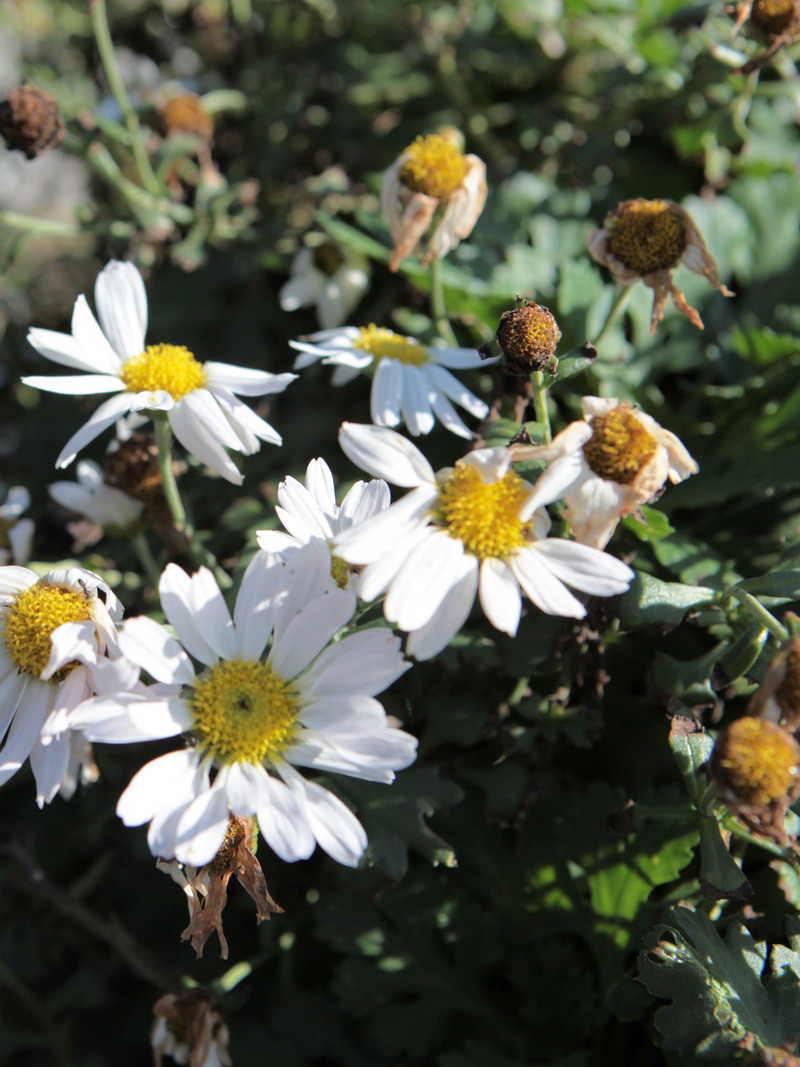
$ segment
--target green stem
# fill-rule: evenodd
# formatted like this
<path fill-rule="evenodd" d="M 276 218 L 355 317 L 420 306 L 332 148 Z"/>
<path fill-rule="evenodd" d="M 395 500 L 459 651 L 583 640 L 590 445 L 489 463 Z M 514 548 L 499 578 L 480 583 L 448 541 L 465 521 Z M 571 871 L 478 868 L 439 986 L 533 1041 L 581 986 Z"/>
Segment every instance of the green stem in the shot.
<path fill-rule="evenodd" d="M 430 264 L 431 304 L 432 312 L 437 330 L 442 338 L 455 348 L 459 346 L 447 316 L 442 275 L 442 263 L 441 259 L 434 257 Z"/>
<path fill-rule="evenodd" d="M 152 412 L 152 416 L 158 450 L 158 460 L 162 481 L 164 494 L 176 529 L 186 537 L 192 558 L 198 565 L 207 567 L 212 570 L 221 589 L 231 588 L 232 580 L 219 564 L 215 556 L 196 539 L 194 529 L 187 520 L 186 512 L 181 499 L 175 476 L 171 445 L 172 433 L 166 414 L 162 412 Z"/>
<path fill-rule="evenodd" d="M 626 309 L 631 297 L 636 281 L 625 285 L 617 286 L 614 298 L 603 326 L 594 343 L 595 348 L 599 348 Z"/>
<path fill-rule="evenodd" d="M 160 578 L 160 570 L 151 550 L 144 531 L 140 531 L 131 538 L 131 543 L 147 578 L 153 589 L 157 594 Z"/>
<path fill-rule="evenodd" d="M 51 236 L 71 237 L 78 236 L 84 231 L 76 224 L 46 219 L 37 218 L 11 211 L 0 211 L 0 224 L 25 231 L 31 234 Z"/>
<path fill-rule="evenodd" d="M 111 91 L 123 114 L 127 128 L 131 136 L 133 153 L 140 177 L 145 188 L 153 194 L 160 193 L 159 184 L 148 157 L 137 115 L 132 106 L 118 67 L 108 22 L 105 0 L 91 0 L 90 5 L 91 21 L 101 59 Z"/>
<path fill-rule="evenodd" d="M 781 642 L 785 642 L 789 640 L 790 635 L 787 629 L 754 597 L 744 590 L 736 586 L 731 586 L 724 592 L 723 597 L 734 596 L 761 624 L 766 629 Z"/>
<path fill-rule="evenodd" d="M 543 440 L 546 444 L 551 442 L 552 436 L 548 409 L 547 392 L 544 383 L 544 372 L 536 371 L 531 374 L 536 421 L 544 425 L 544 433 Z"/>

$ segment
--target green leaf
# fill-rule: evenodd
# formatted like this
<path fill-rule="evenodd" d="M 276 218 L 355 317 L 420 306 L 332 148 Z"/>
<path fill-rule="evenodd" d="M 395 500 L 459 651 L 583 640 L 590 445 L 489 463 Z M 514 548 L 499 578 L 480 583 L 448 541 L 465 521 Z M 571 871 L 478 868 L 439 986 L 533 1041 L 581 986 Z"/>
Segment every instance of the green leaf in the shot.
<path fill-rule="evenodd" d="M 671 526 L 667 517 L 664 513 L 645 505 L 640 510 L 646 522 L 641 521 L 632 515 L 626 516 L 621 523 L 641 541 L 658 541 L 674 533 L 676 529 Z"/>
<path fill-rule="evenodd" d="M 770 959 L 772 977 L 767 987 L 761 981 L 767 957 L 767 944 L 754 941 L 749 932 L 737 922 L 730 925 L 724 942 L 706 913 L 676 906 L 668 914 L 668 923 L 659 927 L 644 940 L 647 947 L 639 956 L 640 979 L 653 995 L 673 1003 L 656 1011 L 655 1024 L 664 1037 L 664 1049 L 703 1058 L 721 1058 L 732 1054 L 739 1043 L 750 1037 L 760 1046 L 793 1049 L 800 1031 L 800 959 L 796 937 L 790 934 L 793 947 L 775 946 Z"/>
<path fill-rule="evenodd" d="M 485 428 L 484 438 L 486 447 L 497 447 L 508 444 L 511 440 L 523 431 L 527 432 L 535 443 L 539 444 L 544 440 L 545 428 L 544 424 L 533 421 L 521 425 L 513 420 L 504 418 L 497 418 L 490 421 Z"/>
<path fill-rule="evenodd" d="M 800 599 L 800 570 L 790 570 L 786 571 L 776 571 L 757 578 L 747 579 L 738 583 L 738 587 L 748 592 L 752 595 L 762 597 L 772 597 L 784 600 L 793 600 Z"/>
<path fill-rule="evenodd" d="M 724 682 L 729 684 L 747 673 L 760 656 L 769 632 L 758 622 L 754 622 L 719 656 L 718 665 L 724 676 Z"/>
<path fill-rule="evenodd" d="M 676 696 L 687 706 L 715 704 L 717 699 L 711 684 L 711 675 L 720 653 L 725 646 L 722 643 L 704 655 L 694 660 L 685 661 L 674 658 L 664 653 L 659 653 L 656 658 L 653 674 L 654 683 L 665 697 Z"/>
<path fill-rule="evenodd" d="M 620 604 L 620 619 L 625 630 L 651 624 L 660 624 L 663 629 L 672 629 L 681 623 L 688 609 L 714 599 L 718 594 L 711 588 L 664 582 L 650 575 L 638 572 L 627 593 L 622 596 Z"/>
<path fill-rule="evenodd" d="M 711 815 L 701 815 L 700 820 L 700 843 L 701 863 L 700 876 L 703 896 L 712 899 L 746 899 L 753 895 L 752 886 L 737 864 L 723 841 L 717 819 Z"/>
<path fill-rule="evenodd" d="M 555 373 L 552 377 L 552 383 L 565 380 L 586 370 L 593 365 L 597 356 L 596 349 L 587 344 L 559 359 Z M 586 355 L 586 349 L 595 353 Z"/>
<path fill-rule="evenodd" d="M 756 363 L 761 367 L 765 367 L 800 351 L 800 339 L 789 334 L 777 334 L 768 328 L 756 328 L 745 331 L 735 327 L 731 332 L 731 337 L 735 349 L 739 355 Z"/>

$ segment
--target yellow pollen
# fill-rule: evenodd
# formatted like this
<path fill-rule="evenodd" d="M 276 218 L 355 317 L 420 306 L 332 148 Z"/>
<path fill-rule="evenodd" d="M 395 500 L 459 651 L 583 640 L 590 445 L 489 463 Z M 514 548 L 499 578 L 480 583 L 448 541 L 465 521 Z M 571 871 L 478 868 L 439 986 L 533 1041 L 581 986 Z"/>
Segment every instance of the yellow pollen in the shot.
<path fill-rule="evenodd" d="M 51 658 L 51 634 L 64 623 L 85 621 L 91 618 L 90 601 L 84 594 L 45 584 L 38 583 L 17 595 L 7 612 L 5 622 L 5 644 L 11 658 L 18 670 L 38 678 Z M 63 680 L 75 664 L 67 664 L 53 676 L 52 681 L 57 682 Z"/>
<path fill-rule="evenodd" d="M 605 226 L 608 230 L 607 246 L 612 255 L 629 269 L 641 276 L 658 269 L 670 269 L 677 266 L 686 248 L 686 224 L 677 212 L 663 200 L 649 201 L 641 198 L 620 203 L 615 211 L 606 218 Z"/>
<path fill-rule="evenodd" d="M 346 589 L 354 569 L 350 564 L 336 556 L 332 556 L 331 575 L 334 580 L 341 589 Z"/>
<path fill-rule="evenodd" d="M 376 362 L 385 357 L 398 360 L 403 363 L 420 366 L 430 362 L 425 347 L 412 338 L 397 334 L 389 329 L 376 327 L 373 323 L 372 325 L 360 328 L 360 336 L 353 343 L 354 348 L 368 352 L 373 355 Z"/>
<path fill-rule="evenodd" d="M 591 470 L 602 478 L 625 485 L 633 483 L 640 471 L 657 452 L 658 442 L 644 427 L 635 416 L 628 404 L 623 404 L 605 415 L 597 415 L 590 419 L 593 435 L 583 447 L 584 456 Z"/>
<path fill-rule="evenodd" d="M 800 771 L 800 748 L 791 733 L 769 720 L 749 716 L 738 719 L 719 735 L 712 756 L 712 770 L 741 802 L 761 807 L 788 795 Z"/>
<path fill-rule="evenodd" d="M 200 680 L 191 699 L 195 728 L 200 734 L 200 745 L 225 764 L 240 762 L 258 763 L 269 757 L 280 754 L 295 740 L 298 709 L 285 681 L 260 663 L 251 661 L 222 661 Z"/>
<path fill-rule="evenodd" d="M 176 401 L 188 394 L 206 386 L 206 375 L 202 366 L 184 346 L 161 344 L 147 347 L 144 352 L 127 360 L 122 369 L 121 376 L 128 391 L 135 393 L 165 391 Z"/>
<path fill-rule="evenodd" d="M 424 137 L 420 136 L 402 153 L 408 157 L 399 171 L 399 179 L 406 188 L 445 201 L 462 184 L 467 172 L 467 166 L 462 152 L 451 140 L 438 134 L 434 134 Z"/>
<path fill-rule="evenodd" d="M 465 549 L 480 558 L 502 558 L 525 543 L 525 536 L 532 524 L 520 521 L 519 512 L 530 491 L 530 487 L 513 471 L 508 471 L 501 480 L 488 484 L 484 483 L 478 470 L 471 465 L 460 463 L 453 474 L 440 486 L 440 498 L 436 515 L 446 527 L 450 536 L 463 542 Z"/>

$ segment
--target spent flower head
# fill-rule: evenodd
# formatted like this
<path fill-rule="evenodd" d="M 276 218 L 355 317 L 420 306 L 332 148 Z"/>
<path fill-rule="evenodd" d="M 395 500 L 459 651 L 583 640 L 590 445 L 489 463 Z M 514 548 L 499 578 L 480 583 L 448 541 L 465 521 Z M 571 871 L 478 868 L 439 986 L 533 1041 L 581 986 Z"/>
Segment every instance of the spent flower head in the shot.
<path fill-rule="evenodd" d="M 552 360 L 557 345 L 562 335 L 557 322 L 549 309 L 532 301 L 521 301 L 518 306 L 502 314 L 497 328 L 496 337 L 504 356 L 503 366 L 506 373 L 515 376 L 528 376 L 535 371 L 543 371 Z"/>
<path fill-rule="evenodd" d="M 606 216 L 603 228 L 590 231 L 587 237 L 588 249 L 593 258 L 611 271 L 619 285 L 641 280 L 655 291 L 650 332 L 655 332 L 657 325 L 662 319 L 667 298 L 671 294 L 676 307 L 698 328 L 704 328 L 699 313 L 687 304 L 683 295 L 674 284 L 671 273 L 681 262 L 693 271 L 703 275 L 725 296 L 734 296 L 720 281 L 716 264 L 708 252 L 703 238 L 690 216 L 681 206 L 661 200 L 648 200 L 640 198 L 622 202 Z"/>
<path fill-rule="evenodd" d="M 178 994 L 166 994 L 157 1001 L 153 1009 L 155 1020 L 150 1034 L 155 1067 L 163 1067 L 163 1056 L 170 1056 L 176 1063 L 196 1067 L 231 1067 L 232 1061 L 228 1051 L 229 1033 L 216 997 L 209 990 L 194 989 Z"/>
<path fill-rule="evenodd" d="M 63 141 L 66 131 L 66 125 L 58 105 L 51 95 L 28 84 L 24 84 L 9 91 L 0 103 L 0 132 L 8 147 L 23 152 L 30 161 L 58 146 Z"/>
<path fill-rule="evenodd" d="M 325 330 L 341 326 L 356 307 L 369 286 L 371 268 L 368 258 L 331 240 L 327 240 L 312 247 L 301 247 L 294 257 L 291 268 L 291 276 L 281 289 L 279 297 L 283 311 L 292 311 L 314 304 L 320 325 Z"/>
<path fill-rule="evenodd" d="M 457 131 L 445 130 L 438 133 L 419 137 L 405 149 L 383 176 L 381 205 L 395 245 L 390 264 L 392 271 L 397 270 L 403 258 L 410 254 L 433 223 L 437 210 L 441 205 L 443 210 L 430 241 L 423 261 L 426 265 L 434 258 L 441 259 L 472 231 L 483 209 L 487 197 L 486 166 L 476 155 L 462 153 Z"/>

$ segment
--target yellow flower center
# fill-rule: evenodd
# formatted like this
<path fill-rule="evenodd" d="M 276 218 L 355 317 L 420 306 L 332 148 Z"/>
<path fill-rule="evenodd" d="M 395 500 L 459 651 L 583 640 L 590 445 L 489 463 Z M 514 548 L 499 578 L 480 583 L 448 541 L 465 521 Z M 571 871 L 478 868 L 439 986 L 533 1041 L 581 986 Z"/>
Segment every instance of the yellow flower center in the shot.
<path fill-rule="evenodd" d="M 712 756 L 712 769 L 739 800 L 755 807 L 762 807 L 789 794 L 800 771 L 800 748 L 792 735 L 786 730 L 769 720 L 748 716 L 737 720 L 719 735 Z"/>
<path fill-rule="evenodd" d="M 332 556 L 331 569 L 331 575 L 335 582 L 342 589 L 346 589 L 348 585 L 350 577 L 354 572 L 354 568 L 345 561 L 336 556 Z"/>
<path fill-rule="evenodd" d="M 749 19 L 767 34 L 781 34 L 790 28 L 796 17 L 796 7 L 795 0 L 754 0 Z"/>
<path fill-rule="evenodd" d="M 622 202 L 606 220 L 605 225 L 610 230 L 607 240 L 608 251 L 630 270 L 641 276 L 657 269 L 670 269 L 677 266 L 686 248 L 686 226 L 684 220 L 663 200 L 649 200 L 640 199 Z"/>
<path fill-rule="evenodd" d="M 122 368 L 121 377 L 128 391 L 135 393 L 165 391 L 176 401 L 188 394 L 206 386 L 206 375 L 202 366 L 184 346 L 161 344 L 147 347 L 144 352 L 128 359 Z"/>
<path fill-rule="evenodd" d="M 593 435 L 583 447 L 584 456 L 591 470 L 602 478 L 625 485 L 633 483 L 641 470 L 657 452 L 658 442 L 642 425 L 633 413 L 629 405 L 623 404 L 605 415 L 597 415 L 590 419 Z"/>
<path fill-rule="evenodd" d="M 344 263 L 344 257 L 339 247 L 334 242 L 326 242 L 314 248 L 312 257 L 314 266 L 322 273 L 329 277 L 333 276 L 340 268 Z"/>
<path fill-rule="evenodd" d="M 462 184 L 467 172 L 467 166 L 462 152 L 451 140 L 438 134 L 433 134 L 425 137 L 419 136 L 402 154 L 408 157 L 399 171 L 400 182 L 413 192 L 418 192 L 445 201 Z"/>
<path fill-rule="evenodd" d="M 6 615 L 4 636 L 7 651 L 18 670 L 38 678 L 51 658 L 51 634 L 64 623 L 90 620 L 90 601 L 84 594 L 39 582 L 16 596 Z M 69 672 L 75 664 L 67 664 L 53 676 L 52 682 L 60 682 Z"/>
<path fill-rule="evenodd" d="M 298 708 L 286 682 L 260 663 L 251 661 L 222 661 L 200 680 L 191 699 L 195 727 L 201 735 L 200 745 L 225 764 L 240 762 L 258 763 L 269 757 L 281 754 L 295 739 Z"/>
<path fill-rule="evenodd" d="M 372 324 L 360 329 L 360 336 L 353 343 L 354 348 L 368 352 L 373 355 L 376 362 L 385 357 L 398 360 L 403 363 L 420 366 L 430 361 L 428 356 L 425 347 L 413 339 L 395 333 L 391 330 L 384 328 L 379 328 Z"/>
<path fill-rule="evenodd" d="M 525 543 L 525 536 L 532 524 L 520 521 L 519 512 L 530 491 L 530 487 L 513 471 L 508 471 L 500 481 L 484 484 L 478 469 L 462 462 L 440 487 L 440 498 L 435 517 L 443 523 L 451 537 L 462 541 L 466 550 L 480 558 L 502 558 Z"/>

